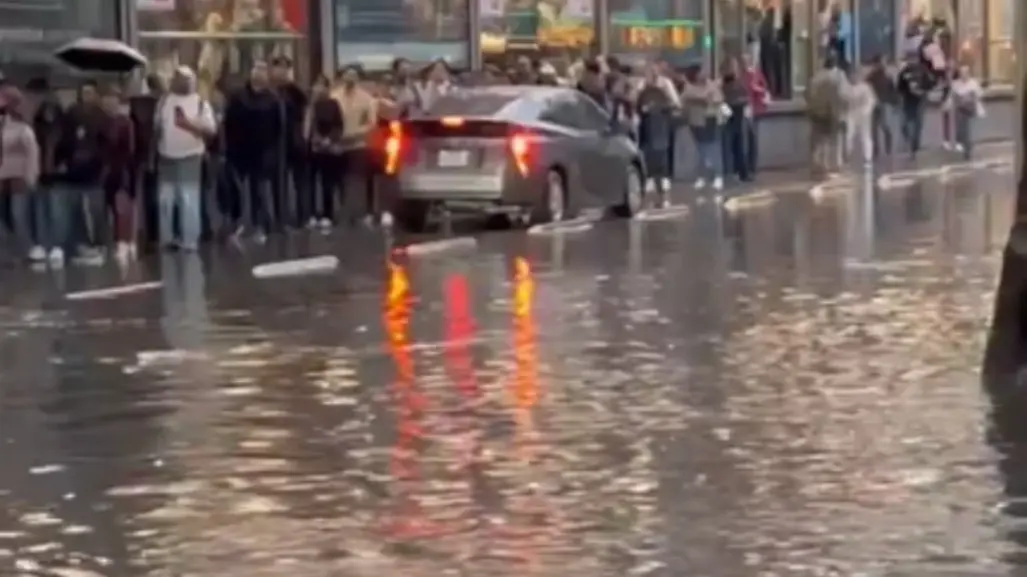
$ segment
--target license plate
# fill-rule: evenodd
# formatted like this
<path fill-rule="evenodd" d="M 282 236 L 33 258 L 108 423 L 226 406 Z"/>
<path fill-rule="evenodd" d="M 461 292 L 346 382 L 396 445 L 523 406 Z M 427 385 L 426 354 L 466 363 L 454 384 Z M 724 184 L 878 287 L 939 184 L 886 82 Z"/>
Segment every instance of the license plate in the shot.
<path fill-rule="evenodd" d="M 469 164 L 469 155 L 468 151 L 460 151 L 444 150 L 439 152 L 438 159 L 438 167 L 448 168 L 465 167 Z"/>

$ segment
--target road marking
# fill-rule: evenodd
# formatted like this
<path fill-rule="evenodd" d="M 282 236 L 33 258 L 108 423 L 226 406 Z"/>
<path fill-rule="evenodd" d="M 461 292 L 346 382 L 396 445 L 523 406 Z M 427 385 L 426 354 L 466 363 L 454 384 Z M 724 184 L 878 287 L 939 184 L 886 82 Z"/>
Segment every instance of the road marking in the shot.
<path fill-rule="evenodd" d="M 646 222 L 671 220 L 688 216 L 690 212 L 689 206 L 679 205 L 660 208 L 645 210 L 635 215 L 634 220 Z"/>
<path fill-rule="evenodd" d="M 119 296 L 158 289 L 162 287 L 162 282 L 158 281 L 141 283 L 111 287 L 102 289 L 97 289 L 81 291 L 66 294 L 65 298 L 72 301 L 97 300 L 113 298 Z"/>
<path fill-rule="evenodd" d="M 595 221 L 587 218 L 577 218 L 571 220 L 549 223 L 534 225 L 527 230 L 528 234 L 534 236 L 543 235 L 577 233 L 586 232 L 592 229 Z"/>
<path fill-rule="evenodd" d="M 268 263 L 253 267 L 252 271 L 253 277 L 261 279 L 330 272 L 335 270 L 339 264 L 339 258 L 330 255 L 321 256 Z"/>
<path fill-rule="evenodd" d="M 477 239 L 465 236 L 422 242 L 409 245 L 400 248 L 400 250 L 411 256 L 422 256 L 458 250 L 474 250 L 477 246 Z"/>

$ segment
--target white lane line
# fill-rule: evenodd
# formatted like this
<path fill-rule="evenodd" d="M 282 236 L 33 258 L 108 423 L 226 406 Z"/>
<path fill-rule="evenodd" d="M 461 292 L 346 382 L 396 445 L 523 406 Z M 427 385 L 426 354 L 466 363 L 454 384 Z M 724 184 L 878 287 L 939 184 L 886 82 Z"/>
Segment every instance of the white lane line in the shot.
<path fill-rule="evenodd" d="M 409 255 L 416 256 L 422 256 L 458 250 L 474 250 L 477 246 L 477 240 L 472 237 L 456 237 L 454 238 L 443 239 L 412 244 L 401 248 L 402 251 Z"/>
<path fill-rule="evenodd" d="M 331 254 L 323 256 L 274 262 L 260 265 L 253 267 L 252 273 L 255 278 L 261 279 L 309 274 L 333 272 L 339 265 L 339 259 Z"/>
<path fill-rule="evenodd" d="M 634 220 L 646 222 L 671 220 L 685 217 L 690 214 L 689 206 L 679 205 L 677 206 L 671 206 L 663 208 L 658 208 L 645 210 L 635 215 Z"/>
<path fill-rule="evenodd" d="M 527 233 L 532 236 L 553 234 L 558 234 L 579 233 L 588 231 L 592 229 L 595 221 L 587 218 L 577 218 L 569 220 L 557 222 L 535 225 L 528 229 Z"/>
<path fill-rule="evenodd" d="M 141 283 L 111 287 L 99 289 L 80 291 L 66 294 L 65 298 L 72 301 L 97 300 L 113 298 L 119 296 L 158 289 L 162 287 L 162 282 L 158 281 Z"/>

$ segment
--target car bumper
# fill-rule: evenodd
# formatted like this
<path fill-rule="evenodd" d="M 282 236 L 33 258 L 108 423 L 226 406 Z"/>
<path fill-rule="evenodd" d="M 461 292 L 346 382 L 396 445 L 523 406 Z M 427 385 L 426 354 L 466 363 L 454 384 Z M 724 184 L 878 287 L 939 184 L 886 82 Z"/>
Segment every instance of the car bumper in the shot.
<path fill-rule="evenodd" d="M 401 174 L 398 179 L 398 195 L 400 199 L 409 200 L 494 202 L 503 200 L 505 187 L 504 178 L 499 175 L 462 175 L 414 173 L 410 174 Z"/>

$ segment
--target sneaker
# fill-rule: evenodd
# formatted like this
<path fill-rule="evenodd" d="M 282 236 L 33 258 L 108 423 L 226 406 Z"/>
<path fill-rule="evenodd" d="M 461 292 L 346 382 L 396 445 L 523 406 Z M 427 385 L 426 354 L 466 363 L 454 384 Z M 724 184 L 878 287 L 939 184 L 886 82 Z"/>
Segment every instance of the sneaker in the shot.
<path fill-rule="evenodd" d="M 672 182 L 670 178 L 662 178 L 660 183 L 662 188 L 665 193 L 670 191 L 672 186 Z"/>
<path fill-rule="evenodd" d="M 253 235 L 252 239 L 253 239 L 254 243 L 259 244 L 265 244 L 267 241 L 267 235 L 262 232 L 258 232 Z"/>
<path fill-rule="evenodd" d="M 664 209 L 670 208 L 672 205 L 667 193 L 665 191 L 661 196 L 658 205 L 659 208 Z"/>
<path fill-rule="evenodd" d="M 47 256 L 45 249 L 41 246 L 36 245 L 31 248 L 28 254 L 29 260 L 33 262 L 39 262 L 45 260 Z"/>
<path fill-rule="evenodd" d="M 333 223 L 331 219 L 326 218 L 322 218 L 318 223 L 319 227 L 323 229 L 329 229 L 333 227 Z"/>
<path fill-rule="evenodd" d="M 942 143 L 942 148 L 947 151 L 953 151 L 954 147 L 952 143 L 947 141 L 946 141 Z"/>
<path fill-rule="evenodd" d="M 954 151 L 959 152 L 964 152 L 964 150 L 965 150 L 963 145 L 958 143 L 954 145 Z"/>
<path fill-rule="evenodd" d="M 63 249 L 59 247 L 55 247 L 49 252 L 48 257 L 49 262 L 52 267 L 57 268 L 62 267 L 65 261 L 65 255 Z"/>
<path fill-rule="evenodd" d="M 724 187 L 724 182 L 722 177 L 716 177 L 713 181 L 713 185 L 714 190 L 722 190 Z"/>
<path fill-rule="evenodd" d="M 695 190 L 696 189 L 701 189 L 705 188 L 706 184 L 706 180 L 702 178 L 698 178 L 700 179 L 697 179 L 694 185 Z"/>
<path fill-rule="evenodd" d="M 645 191 L 648 195 L 656 192 L 656 180 L 652 178 L 646 179 L 645 187 Z"/>
<path fill-rule="evenodd" d="M 320 223 L 317 219 L 312 217 L 308 221 L 306 226 L 307 228 L 312 230 L 318 227 Z"/>
<path fill-rule="evenodd" d="M 131 257 L 130 252 L 129 243 L 122 241 L 117 243 L 115 251 L 115 258 L 120 262 L 127 262 Z"/>
<path fill-rule="evenodd" d="M 381 226 L 384 228 L 391 228 L 394 224 L 394 220 L 393 216 L 390 212 L 386 211 L 381 214 Z"/>

